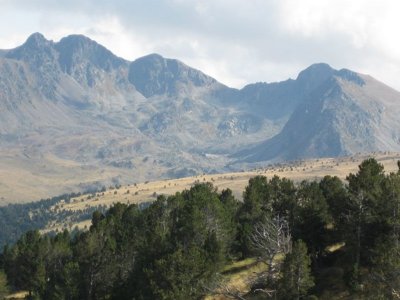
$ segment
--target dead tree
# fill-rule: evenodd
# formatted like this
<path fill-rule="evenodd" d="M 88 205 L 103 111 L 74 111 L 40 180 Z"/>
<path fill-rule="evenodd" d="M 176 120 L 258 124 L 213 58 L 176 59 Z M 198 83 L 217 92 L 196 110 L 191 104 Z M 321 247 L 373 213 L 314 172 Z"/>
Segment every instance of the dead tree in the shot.
<path fill-rule="evenodd" d="M 266 218 L 262 221 L 257 223 L 254 227 L 251 236 L 251 241 L 254 248 L 258 254 L 260 260 L 267 264 L 268 268 L 266 273 L 259 275 L 254 283 L 255 291 L 266 293 L 270 295 L 274 291 L 270 288 L 264 288 L 265 286 L 269 287 L 273 287 L 279 273 L 281 264 L 277 260 L 277 255 L 281 254 L 285 255 L 291 251 L 291 235 L 289 230 L 288 223 L 284 218 L 278 216 L 278 217 L 272 219 L 270 218 Z M 264 287 L 259 289 L 258 286 Z"/>

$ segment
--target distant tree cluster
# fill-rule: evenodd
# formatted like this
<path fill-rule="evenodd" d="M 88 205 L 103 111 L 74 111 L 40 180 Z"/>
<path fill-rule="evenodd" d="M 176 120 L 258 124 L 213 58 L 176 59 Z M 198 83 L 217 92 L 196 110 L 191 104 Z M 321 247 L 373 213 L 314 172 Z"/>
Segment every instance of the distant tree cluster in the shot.
<path fill-rule="evenodd" d="M 72 193 L 34 202 L 22 204 L 10 204 L 6 206 L 0 207 L 0 245 L 1 249 L 7 244 L 16 242 L 22 234 L 29 230 L 44 228 L 49 221 L 53 221 L 70 216 L 71 214 L 65 211 L 59 214 L 49 209 L 58 203 L 62 200 L 66 201 L 81 194 Z"/>
<path fill-rule="evenodd" d="M 306 299 L 315 299 L 319 296 L 340 290 L 350 297 L 378 299 L 397 299 L 400 294 L 400 177 L 399 173 L 385 174 L 383 167 L 372 158 L 362 162 L 357 173 L 348 175 L 346 185 L 339 178 L 328 176 L 319 181 L 295 183 L 285 178 L 257 176 L 251 179 L 243 194 L 243 202 L 236 201 L 229 189 L 219 192 L 209 183 L 198 183 L 190 189 L 168 197 L 159 196 L 156 201 L 143 209 L 135 205 L 116 204 L 105 213 L 98 211 L 93 213 L 91 230 L 73 235 L 66 231 L 53 236 L 41 235 L 36 231 L 28 231 L 13 245 L 5 247 L 1 260 L 10 288 L 27 290 L 32 299 L 196 299 L 210 293 L 223 294 L 234 299 Z M 253 257 L 269 266 L 266 270 L 249 279 L 250 291 L 234 290 L 224 284 L 220 274 L 228 261 Z"/>
<path fill-rule="evenodd" d="M 0 207 L 0 250 L 7 244 L 15 243 L 20 237 L 24 233 L 29 230 L 38 229 L 43 229 L 51 222 L 64 223 L 66 219 L 73 223 L 76 223 L 81 221 L 90 219 L 93 212 L 97 210 L 104 212 L 107 210 L 105 206 L 88 207 L 84 209 L 71 211 L 62 209 L 59 209 L 62 201 L 68 202 L 73 198 L 80 196 L 80 193 L 71 193 L 51 198 L 29 203 L 21 204 L 10 204 L 6 206 Z M 52 209 L 53 205 L 56 209 Z"/>

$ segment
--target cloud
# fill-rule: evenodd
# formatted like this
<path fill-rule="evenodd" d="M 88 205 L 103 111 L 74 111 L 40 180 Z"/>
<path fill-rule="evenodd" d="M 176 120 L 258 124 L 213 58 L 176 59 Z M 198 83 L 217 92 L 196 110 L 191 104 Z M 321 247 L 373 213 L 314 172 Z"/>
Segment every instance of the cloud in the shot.
<path fill-rule="evenodd" d="M 400 90 L 400 83 L 396 82 L 400 75 L 400 39 L 396 38 L 400 22 L 397 13 L 400 9 L 400 3 L 396 0 L 249 0 L 161 0 L 135 1 L 81 0 L 60 1 L 46 0 L 0 0 L 2 7 L 0 14 L 0 48 L 8 48 L 20 44 L 31 32 L 38 31 L 55 40 L 72 33 L 82 33 L 96 40 L 118 55 L 130 60 L 154 52 L 170 57 L 177 58 L 213 76 L 224 83 L 238 87 L 257 81 L 277 81 L 295 77 L 300 70 L 315 62 L 326 62 L 337 68 L 347 68 L 370 74 Z"/>

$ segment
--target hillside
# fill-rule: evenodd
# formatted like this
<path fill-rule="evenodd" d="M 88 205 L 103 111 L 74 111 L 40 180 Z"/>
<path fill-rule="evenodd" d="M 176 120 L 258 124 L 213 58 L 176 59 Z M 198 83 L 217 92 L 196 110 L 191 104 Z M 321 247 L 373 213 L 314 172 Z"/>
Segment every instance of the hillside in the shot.
<path fill-rule="evenodd" d="M 142 204 L 146 205 L 151 202 L 156 200 L 157 196 L 162 195 L 173 195 L 178 192 L 190 188 L 197 183 L 209 182 L 220 191 L 230 188 L 237 199 L 242 200 L 244 191 L 251 178 L 261 175 L 270 179 L 274 176 L 284 177 L 298 183 L 304 180 L 312 181 L 321 179 L 327 175 L 336 176 L 344 180 L 349 173 L 356 173 L 359 165 L 362 161 L 370 157 L 376 158 L 378 162 L 384 166 L 387 173 L 393 172 L 397 172 L 398 168 L 397 162 L 400 160 L 400 153 L 391 153 L 376 153 L 373 155 L 361 155 L 349 157 L 324 159 L 306 160 L 273 165 L 266 168 L 259 168 L 251 171 L 217 174 L 207 175 L 207 174 L 183 178 L 139 183 L 134 183 L 123 186 L 112 186 L 103 191 L 83 195 L 71 198 L 68 202 L 62 200 L 51 207 L 52 211 L 63 212 L 78 212 L 87 209 L 101 207 L 110 207 L 116 203 L 137 204 Z M 64 220 L 49 223 L 43 231 L 60 231 L 64 229 L 73 230 L 77 225 L 79 229 L 89 228 L 90 224 L 90 218 L 79 222 L 71 222 L 70 219 L 74 214 Z"/>
<path fill-rule="evenodd" d="M 70 35 L 56 42 L 46 39 L 41 33 L 34 33 L 18 48 L 1 51 L 0 68 L 0 204 L 30 201 L 71 192 L 97 190 L 104 185 L 125 185 L 131 183 L 237 171 L 295 159 L 344 156 L 377 151 L 400 151 L 398 114 L 400 109 L 399 93 L 370 77 L 346 69 L 336 70 L 325 64 L 315 64 L 300 73 L 297 78 L 275 83 L 261 83 L 250 84 L 240 89 L 231 88 L 178 60 L 165 58 L 158 54 L 151 54 L 131 61 L 118 57 L 96 42 L 82 35 Z"/>
<path fill-rule="evenodd" d="M 335 157 L 347 155 L 359 152 L 384 151 L 389 148 L 399 152 L 399 130 L 400 126 L 397 116 L 399 112 L 400 93 L 376 81 L 369 76 L 358 74 L 348 70 L 337 71 L 330 69 L 324 71 L 329 74 L 307 99 L 298 106 L 280 133 L 257 146 L 239 154 L 239 156 L 245 156 L 245 161 L 259 161 L 284 160 L 296 158 L 327 157 Z M 300 74 L 298 80 L 303 80 L 304 74 Z M 326 66 L 314 66 L 314 68 L 326 68 Z M 303 72 L 311 72 L 307 70 Z"/>
<path fill-rule="evenodd" d="M 35 229 L 45 232 L 59 232 L 65 229 L 72 231 L 76 229 L 88 229 L 93 212 L 97 210 L 104 212 L 116 203 L 137 204 L 141 207 L 146 207 L 161 195 L 172 195 L 183 190 L 187 190 L 197 183 L 211 182 L 219 191 L 229 188 L 237 200 L 242 201 L 244 190 L 251 178 L 261 175 L 270 179 L 276 176 L 288 178 L 298 184 L 304 180 L 318 180 L 327 175 L 337 176 L 343 180 L 350 173 L 355 173 L 362 160 L 374 156 L 385 168 L 386 173 L 398 171 L 397 163 L 400 159 L 400 153 L 385 152 L 368 155 L 357 155 L 350 157 L 295 161 L 284 164 L 277 164 L 264 168 L 260 168 L 250 171 L 216 174 L 207 174 L 177 179 L 143 182 L 132 182 L 124 186 L 116 185 L 105 186 L 95 191 L 81 194 L 77 192 L 24 204 L 13 204 L 0 207 L 0 250 L 5 244 L 15 242 L 19 236 L 28 230 Z"/>
<path fill-rule="evenodd" d="M 73 299 L 192 299 L 305 299 L 391 299 L 400 289 L 397 273 L 399 264 L 399 205 L 400 171 L 391 172 L 375 159 L 366 157 L 352 173 L 346 175 L 346 182 L 335 176 L 299 182 L 283 177 L 266 178 L 263 174 L 267 170 L 258 170 L 258 175 L 250 179 L 243 192 L 243 201 L 238 201 L 229 190 L 217 190 L 211 183 L 195 182 L 191 187 L 168 196 L 159 196 L 156 201 L 142 205 L 115 203 L 106 210 L 93 212 L 89 231 L 78 232 L 65 230 L 47 235 L 33 229 L 21 235 L 17 242 L 4 248 L 0 267 L 1 291 L 23 291 L 30 296 L 42 299 L 66 298 Z M 332 175 L 354 165 L 357 159 L 350 157 L 332 166 L 333 161 L 309 161 L 280 167 L 276 172 L 294 172 L 294 168 L 315 169 L 333 169 Z M 102 195 L 68 196 L 53 208 L 59 212 L 67 207 Z M 399 156 L 385 152 L 380 159 L 392 167 Z M 117 186 L 111 189 L 116 196 L 126 188 Z M 134 187 L 143 190 L 147 183 Z M 106 189 L 98 193 L 110 194 Z"/>
<path fill-rule="evenodd" d="M 356 172 L 358 164 L 365 158 L 374 157 L 384 165 L 386 172 L 394 172 L 398 170 L 397 162 L 400 158 L 400 153 L 385 152 L 368 155 L 357 155 L 350 157 L 296 161 L 284 164 L 277 164 L 264 168 L 260 168 L 250 171 L 216 174 L 207 174 L 185 178 L 156 181 L 134 182 L 121 186 L 117 184 L 102 187 L 95 191 L 83 193 L 77 191 L 54 197 L 23 204 L 11 204 L 0 207 L 0 250 L 5 244 L 15 242 L 18 237 L 29 229 L 36 229 L 45 232 L 61 231 L 65 229 L 73 231 L 77 227 L 81 229 L 89 228 L 92 214 L 96 210 L 104 212 L 116 203 L 137 204 L 141 207 L 146 207 L 160 195 L 173 195 L 177 192 L 189 189 L 196 183 L 210 182 L 220 191 L 227 188 L 231 189 L 235 198 L 241 201 L 243 197 L 243 192 L 250 179 L 259 175 L 267 176 L 270 180 L 275 175 L 288 178 L 296 183 L 306 180 L 320 179 L 327 175 L 337 176 L 343 180 L 351 172 Z"/>

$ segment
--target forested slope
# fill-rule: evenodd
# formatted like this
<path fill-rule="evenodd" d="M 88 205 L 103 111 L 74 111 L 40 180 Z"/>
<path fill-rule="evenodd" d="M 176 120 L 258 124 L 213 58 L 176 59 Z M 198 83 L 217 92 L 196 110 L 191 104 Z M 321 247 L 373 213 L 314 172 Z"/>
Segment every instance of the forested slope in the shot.
<path fill-rule="evenodd" d="M 11 288 L 28 290 L 32 297 L 40 299 L 198 299 L 208 294 L 219 294 L 244 299 L 266 299 L 270 297 L 282 299 L 296 299 L 312 295 L 325 299 L 353 298 L 394 299 L 400 288 L 397 272 L 400 260 L 399 242 L 400 173 L 385 174 L 383 167 L 373 159 L 368 159 L 361 164 L 357 173 L 348 175 L 346 186 L 339 178 L 328 176 L 319 181 L 305 181 L 295 185 L 290 179 L 275 177 L 268 179 L 262 176 L 253 177 L 244 191 L 243 202 L 237 202 L 230 190 L 216 191 L 210 183 L 203 183 L 169 197 L 161 196 L 147 208 L 141 209 L 136 205 L 117 204 L 105 213 L 94 212 L 90 230 L 73 235 L 66 231 L 51 237 L 31 230 L 20 237 L 17 243 L 6 247 L 1 260 Z M 237 290 L 227 287 L 221 274 L 227 262 L 253 257 L 269 266 L 265 271 L 248 277 L 249 290 Z"/>

